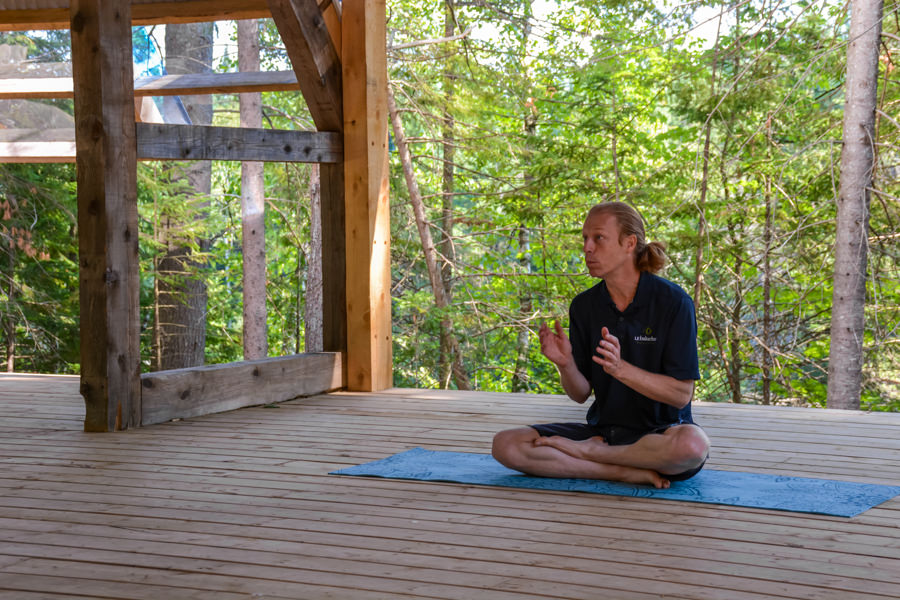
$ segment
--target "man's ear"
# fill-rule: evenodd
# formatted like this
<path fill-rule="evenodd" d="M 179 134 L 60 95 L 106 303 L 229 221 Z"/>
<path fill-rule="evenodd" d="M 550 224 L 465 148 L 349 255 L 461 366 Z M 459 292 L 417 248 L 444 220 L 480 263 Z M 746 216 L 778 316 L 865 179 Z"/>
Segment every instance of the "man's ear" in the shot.
<path fill-rule="evenodd" d="M 631 252 L 635 251 L 637 242 L 636 235 L 633 234 L 626 236 L 625 243 L 626 248 Z"/>

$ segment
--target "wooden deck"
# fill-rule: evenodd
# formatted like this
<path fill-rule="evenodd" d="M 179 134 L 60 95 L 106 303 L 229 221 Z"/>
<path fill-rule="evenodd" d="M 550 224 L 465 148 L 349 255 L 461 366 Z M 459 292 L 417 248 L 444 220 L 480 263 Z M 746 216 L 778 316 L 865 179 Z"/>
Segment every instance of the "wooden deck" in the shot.
<path fill-rule="evenodd" d="M 192 599 L 358 599 L 428 598 L 493 600 L 547 598 L 754 600 L 786 598 L 849 600 L 900 598 L 900 497 L 851 519 L 700 504 L 583 494 L 329 476 L 333 469 L 376 459 L 414 447 L 487 453 L 493 431 L 517 424 L 582 417 L 583 408 L 553 396 L 397 390 L 379 394 L 341 393 L 174 422 L 121 433 L 82 433 L 83 406 L 74 377 L 0 375 L 0 600 L 79 598 Z M 699 404 L 694 411 L 714 442 L 709 467 L 891 484 L 900 484 L 900 415 L 729 405 Z"/>

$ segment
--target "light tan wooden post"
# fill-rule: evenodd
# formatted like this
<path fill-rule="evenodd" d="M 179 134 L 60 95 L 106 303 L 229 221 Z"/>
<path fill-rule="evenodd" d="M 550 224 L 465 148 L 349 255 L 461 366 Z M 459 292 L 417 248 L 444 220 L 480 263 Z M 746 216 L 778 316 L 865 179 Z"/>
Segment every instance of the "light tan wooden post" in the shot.
<path fill-rule="evenodd" d="M 72 0 L 70 6 L 76 133 L 77 195 L 80 275 L 81 391 L 86 403 L 85 431 L 107 431 L 140 425 L 138 221 L 136 195 L 136 155 L 131 34 L 130 0 Z"/>
<path fill-rule="evenodd" d="M 390 251 L 386 45 L 386 8 L 384 0 L 344 0 L 342 7 L 342 51 L 344 138 L 347 329 L 347 385 L 350 390 L 375 391 L 392 387 L 391 315 L 390 310 Z"/>

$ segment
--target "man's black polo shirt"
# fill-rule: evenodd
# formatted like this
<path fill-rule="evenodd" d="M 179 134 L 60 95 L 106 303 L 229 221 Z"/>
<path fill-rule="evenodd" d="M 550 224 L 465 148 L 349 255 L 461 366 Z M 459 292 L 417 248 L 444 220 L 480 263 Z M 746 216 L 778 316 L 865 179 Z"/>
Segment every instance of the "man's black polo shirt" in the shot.
<path fill-rule="evenodd" d="M 638 393 L 604 372 L 603 368 L 592 360 L 601 337 L 601 331 L 604 326 L 619 340 L 622 359 L 647 371 L 664 374 L 680 380 L 699 379 L 696 318 L 693 302 L 688 294 L 676 284 L 645 271 L 641 276 L 634 299 L 624 312 L 619 311 L 612 300 L 604 281 L 575 297 L 570 306 L 570 337 L 577 368 L 591 383 L 595 399 L 587 414 L 587 422 L 594 425 L 614 425 L 642 431 L 650 431 L 661 426 L 679 423 L 692 423 L 690 403 L 681 410 L 650 399 Z"/>

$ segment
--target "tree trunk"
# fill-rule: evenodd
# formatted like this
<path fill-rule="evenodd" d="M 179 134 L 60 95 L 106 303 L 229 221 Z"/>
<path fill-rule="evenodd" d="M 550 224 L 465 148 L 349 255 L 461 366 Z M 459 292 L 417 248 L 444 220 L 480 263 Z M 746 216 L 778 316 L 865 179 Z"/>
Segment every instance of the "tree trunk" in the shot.
<path fill-rule="evenodd" d="M 706 198 L 708 190 L 709 166 L 709 154 L 711 139 L 711 117 L 705 125 L 705 136 L 703 154 L 702 178 L 700 188 L 700 196 L 698 202 L 698 208 L 697 245 L 695 255 L 695 275 L 693 295 L 695 306 L 695 311 L 699 311 L 702 300 L 703 286 L 703 270 L 705 239 L 707 235 L 707 223 L 705 213 Z"/>
<path fill-rule="evenodd" d="M 621 177 L 618 163 L 617 140 L 617 125 L 616 121 L 617 115 L 615 88 L 613 88 L 611 95 L 611 99 L 612 115 L 611 119 L 612 123 L 611 128 L 611 155 L 613 171 L 613 176 L 615 187 L 615 193 L 614 200 L 618 202 L 620 198 Z"/>
<path fill-rule="evenodd" d="M 733 281 L 734 297 L 734 303 L 731 308 L 730 323 L 727 329 L 727 338 L 729 357 L 726 369 L 733 403 L 743 403 L 741 385 L 743 361 L 741 355 L 741 347 L 743 326 L 742 313 L 744 304 L 742 279 L 743 271 L 743 261 L 740 249 L 736 248 Z M 735 231 L 736 225 L 729 223 L 728 228 L 733 248 L 742 243 L 745 236 L 743 230 Z"/>
<path fill-rule="evenodd" d="M 707 235 L 707 223 L 705 213 L 709 173 L 708 169 L 709 163 L 709 152 L 711 140 L 711 119 L 705 124 L 705 138 L 703 152 L 703 159 L 702 176 L 698 206 L 697 246 L 695 253 L 695 275 L 693 297 L 695 305 L 695 311 L 699 311 L 702 300 L 703 286 L 703 270 L 705 239 Z"/>
<path fill-rule="evenodd" d="M 528 43 L 532 29 L 533 5 L 532 0 L 524 0 L 523 5 L 522 35 L 519 50 L 519 65 L 522 70 L 521 75 L 522 105 L 524 109 L 523 123 L 524 143 L 522 159 L 523 198 L 522 205 L 516 210 L 521 214 L 517 230 L 518 261 L 519 270 L 526 274 L 531 272 L 530 232 L 526 220 L 531 205 L 539 205 L 539 195 L 532 192 L 534 177 L 531 168 L 534 144 L 537 128 L 537 108 L 530 94 L 532 86 L 527 67 Z M 529 286 L 519 286 L 519 302 L 518 311 L 519 321 L 516 325 L 516 358 L 511 381 L 511 391 L 516 392 L 524 392 L 528 391 L 531 332 L 528 326 L 534 307 L 532 295 Z M 615 91 L 613 92 L 612 160 L 613 162 L 617 201 L 619 190 L 619 172 L 616 153 L 615 100 Z"/>
<path fill-rule="evenodd" d="M 743 403 L 743 398 L 741 388 L 742 368 L 743 364 L 740 351 L 742 337 L 741 333 L 743 325 L 742 319 L 743 299 L 740 280 L 742 269 L 742 262 L 739 256 L 735 263 L 736 296 L 731 315 L 731 324 L 728 335 L 729 353 L 728 379 L 733 403 Z"/>
<path fill-rule="evenodd" d="M 516 360 L 511 383 L 512 392 L 528 392 L 528 374 L 531 332 L 527 324 L 533 313 L 534 307 L 533 299 L 529 289 L 525 287 L 519 292 L 519 314 L 520 322 L 517 326 L 516 345 Z M 538 204 L 539 195 L 532 193 L 531 188 L 534 178 L 527 165 L 531 163 L 529 158 L 532 153 L 532 141 L 536 135 L 537 117 L 535 113 L 529 111 L 524 118 L 525 144 L 525 171 L 523 175 L 526 202 Z M 519 257 L 518 261 L 521 272 L 530 274 L 532 261 L 529 229 L 524 224 L 520 223 L 517 230 L 518 253 Z"/>
<path fill-rule="evenodd" d="M 523 290 L 519 298 L 519 314 L 522 321 L 517 325 L 516 348 L 517 352 L 514 372 L 512 379 L 512 392 L 528 392 L 528 374 L 531 333 L 527 323 L 533 312 L 533 303 L 532 296 L 527 290 Z M 520 224 L 518 230 L 519 266 L 526 273 L 531 271 L 530 235 L 527 228 Z"/>
<path fill-rule="evenodd" d="M 771 374 L 773 361 L 772 352 L 773 343 L 772 322 L 771 252 L 773 235 L 773 212 L 770 177 L 765 175 L 765 213 L 764 236 L 763 277 L 763 318 L 762 349 L 762 373 L 763 395 L 762 404 L 767 405 L 771 404 Z"/>
<path fill-rule="evenodd" d="M 185 203 L 194 207 L 194 215 L 189 211 L 164 215 L 160 220 L 159 238 L 167 251 L 157 264 L 157 334 L 156 368 L 163 370 L 203 365 L 205 352 L 207 292 L 205 283 L 198 275 L 200 264 L 185 239 L 193 236 L 189 232 L 190 227 L 204 218 L 204 207 L 207 203 L 201 200 L 211 191 L 211 164 L 208 160 L 170 166 L 168 178 L 173 182 L 186 181 L 194 196 L 202 199 L 196 203 Z M 165 38 L 167 74 L 178 74 L 210 72 L 212 63 L 213 23 L 167 25 Z M 212 120 L 212 104 L 210 96 L 183 96 L 182 100 L 193 125 L 209 125 Z M 207 240 L 195 240 L 201 252 L 208 248 Z"/>
<path fill-rule="evenodd" d="M 387 97 L 389 114 L 408 189 L 418 231 L 423 248 L 426 265 L 437 309 L 444 313 L 449 306 L 437 261 L 437 253 L 425 214 L 424 206 L 415 176 L 408 144 L 400 120 L 391 84 L 389 80 Z M 471 386 L 459 355 L 458 342 L 450 327 L 449 319 L 447 321 L 449 347 L 453 357 L 452 368 L 453 378 L 459 390 L 468 390 Z M 442 315 L 442 322 L 446 318 Z"/>
<path fill-rule="evenodd" d="M 850 38 L 848 48 L 840 180 L 837 212 L 830 355 L 829 359 L 827 404 L 828 408 L 859 409 L 862 380 L 868 227 L 870 191 L 874 166 L 874 130 L 877 93 L 879 45 L 883 0 L 852 0 Z"/>
<path fill-rule="evenodd" d="M 12 310 L 16 303 L 18 295 L 15 284 L 15 275 L 16 253 L 15 248 L 11 242 L 8 247 L 7 263 L 9 268 L 3 270 L 1 292 L 3 287 L 7 288 L 7 310 L 2 313 L 2 330 L 4 334 L 4 341 L 6 361 L 6 371 L 12 373 L 15 369 L 16 335 L 16 321 Z"/>
<path fill-rule="evenodd" d="M 309 221 L 310 225 L 310 241 L 307 259 L 304 330 L 305 352 L 321 352 L 324 348 L 323 297 L 322 244 L 321 205 L 321 180 L 319 164 L 311 164 L 309 189 L 310 199 Z"/>
<path fill-rule="evenodd" d="M 701 301 L 702 303 L 705 239 L 707 235 L 707 223 L 705 211 L 709 185 L 709 169 L 712 121 L 713 115 L 709 114 L 704 127 L 704 143 L 702 155 L 702 178 L 700 184 L 700 196 L 698 202 L 698 240 L 695 255 L 695 275 L 693 299 L 695 304 L 695 311 L 699 312 Z M 711 71 L 710 92 L 710 97 L 714 98 L 716 94 L 716 82 L 719 53 L 719 35 L 725 10 L 724 5 L 720 10 L 718 21 L 716 39 L 713 50 L 713 58 Z"/>
<path fill-rule="evenodd" d="M 735 247 L 734 288 L 735 298 L 731 313 L 731 323 L 729 337 L 729 381 L 733 403 L 743 403 L 743 396 L 741 387 L 743 362 L 741 352 L 744 325 L 742 315 L 744 305 L 743 282 L 742 275 L 744 262 L 743 257 L 743 245 L 746 238 L 743 227 L 736 234 L 733 226 L 729 222 L 729 231 L 732 237 L 732 246 Z M 726 200 L 726 206 L 732 205 L 728 198 L 729 192 L 727 184 L 726 167 L 728 154 L 726 141 L 720 154 L 719 168 L 722 175 L 723 188 Z M 740 40 L 741 32 L 741 4 L 737 2 L 734 6 L 735 16 L 735 32 L 734 39 Z M 740 52 L 736 52 L 734 57 L 735 65 L 733 72 L 740 73 Z M 736 80 L 733 84 L 733 91 L 737 92 L 740 83 Z M 737 180 L 741 180 L 741 175 L 738 171 Z M 735 224 L 744 222 L 736 219 Z M 721 28 L 721 16 L 718 24 Z M 718 32 L 717 34 L 717 50 L 718 48 Z"/>
<path fill-rule="evenodd" d="M 244 161 L 241 166 L 242 216 L 243 302 L 243 344 L 245 360 L 264 358 L 268 355 L 267 336 L 266 295 L 267 276 L 266 271 L 264 175 L 263 162 Z M 241 20 L 237 22 L 239 72 L 256 72 L 260 71 L 259 46 L 259 22 L 255 20 Z M 243 128 L 262 128 L 261 93 L 241 93 L 240 98 L 240 123 Z"/>
<path fill-rule="evenodd" d="M 453 269 L 455 262 L 454 244 L 452 238 L 454 222 L 454 198 L 455 122 L 450 109 L 454 98 L 454 75 L 449 64 L 443 75 L 444 89 L 442 125 L 442 149 L 443 155 L 442 178 L 442 212 L 438 246 L 442 258 L 440 271 L 442 284 L 448 305 L 452 304 L 453 292 Z M 439 373 L 442 387 L 448 388 L 452 376 L 455 357 L 454 353 L 459 351 L 458 347 L 454 348 L 451 342 L 452 332 L 450 319 L 441 319 Z M 452 0 L 446 0 L 445 5 L 444 36 L 449 39 L 454 33 L 455 27 Z"/>

